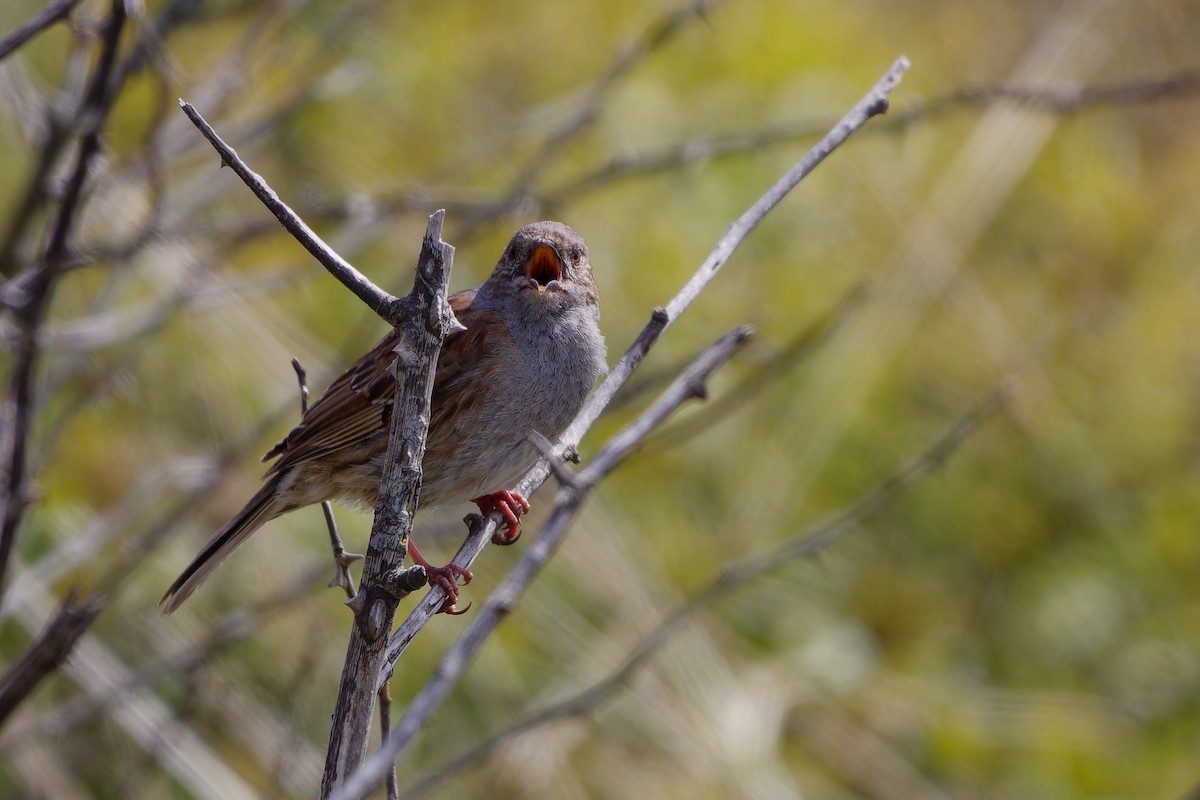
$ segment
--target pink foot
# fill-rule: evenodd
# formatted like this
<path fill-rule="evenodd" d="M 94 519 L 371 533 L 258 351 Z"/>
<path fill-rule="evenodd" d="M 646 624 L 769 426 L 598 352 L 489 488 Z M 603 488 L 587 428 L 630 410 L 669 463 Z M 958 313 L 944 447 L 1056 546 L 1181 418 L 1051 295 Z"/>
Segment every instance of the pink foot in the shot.
<path fill-rule="evenodd" d="M 457 576 L 462 576 L 464 585 L 472 580 L 473 575 L 470 570 L 451 563 L 441 567 L 434 567 L 422 556 L 410 538 L 408 546 L 408 552 L 413 562 L 425 568 L 428 582 L 432 586 L 440 586 L 446 592 L 447 598 L 438 612 L 454 615 L 465 613 L 469 609 L 470 605 L 460 610 L 455 607 L 459 591 Z"/>
<path fill-rule="evenodd" d="M 520 535 L 520 528 L 519 517 L 528 512 L 530 508 L 529 502 L 520 494 L 516 492 L 502 490 L 475 498 L 471 502 L 475 503 L 483 514 L 487 515 L 494 511 L 499 511 L 504 516 L 507 523 L 504 528 L 498 528 L 490 540 L 496 545 L 509 545 L 515 543 Z"/>

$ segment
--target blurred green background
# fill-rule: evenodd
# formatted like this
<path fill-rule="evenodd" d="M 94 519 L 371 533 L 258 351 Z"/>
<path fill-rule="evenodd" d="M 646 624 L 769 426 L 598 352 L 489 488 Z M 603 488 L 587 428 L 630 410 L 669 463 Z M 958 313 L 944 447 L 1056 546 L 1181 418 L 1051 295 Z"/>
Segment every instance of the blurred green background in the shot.
<path fill-rule="evenodd" d="M 790 562 L 717 602 L 682 630 L 606 703 L 517 737 L 425 796 L 477 798 L 1179 798 L 1200 782 L 1200 99 L 1200 7 L 1194 2 L 708 2 L 697 15 L 679 2 L 148 2 L 122 50 L 128 69 L 75 244 L 85 266 L 62 279 L 50 314 L 33 455 L 39 500 L 26 521 L 0 620 L 0 664 L 12 663 L 69 588 L 103 588 L 112 600 L 61 676 L 47 682 L 0 735 L 0 795 L 15 797 L 150 797 L 315 795 L 351 616 L 324 583 L 332 569 L 318 510 L 271 522 L 172 619 L 158 616 L 157 598 L 208 536 L 257 489 L 261 454 L 295 419 L 294 355 L 305 363 L 316 391 L 380 335 L 383 327 L 286 235 L 175 107 L 186 98 L 329 243 L 382 286 L 406 292 L 428 213 L 447 207 L 445 238 L 456 246 L 454 289 L 481 282 L 515 227 L 538 218 L 564 219 L 592 249 L 612 363 L 742 212 L 904 53 L 914 62 L 886 117 L 874 120 L 775 210 L 646 361 L 625 401 L 584 440 L 584 459 L 652 397 L 658 382 L 735 323 L 757 326 L 755 346 L 713 382 L 712 400 L 766 376 L 759 390 L 713 417 L 691 407 L 593 496 L 570 539 L 399 766 L 402 788 L 515 719 L 601 679 L 670 611 L 734 562 L 779 544 L 862 497 L 1003 379 L 1018 387 L 1012 407 L 969 440 L 947 466 L 816 559 Z M 71 111 L 96 51 L 91 33 L 108 4 L 93 1 L 0 64 L 0 221 L 20 211 L 52 110 Z M 437 618 L 406 655 L 392 685 L 398 709 L 427 679 L 464 620 Z M 430 558 L 449 558 L 462 534 L 462 508 L 418 520 L 417 536 Z M 463 597 L 480 603 L 526 543 L 485 552 Z M 1032 105 L 963 90 L 1003 85 L 1050 92 Z M 339 510 L 349 549 L 364 549 L 370 515 Z M 5 0 L 0 35 L 36 13 L 43 3 Z M 1067 102 L 1076 87 L 1133 87 Z M 36 227 L 16 250 L 26 263 L 41 241 Z M 213 490 L 196 495 L 226 457 L 231 467 Z M 530 539 L 553 495 L 535 496 Z M 775 358 L 807 340 L 799 358 Z"/>

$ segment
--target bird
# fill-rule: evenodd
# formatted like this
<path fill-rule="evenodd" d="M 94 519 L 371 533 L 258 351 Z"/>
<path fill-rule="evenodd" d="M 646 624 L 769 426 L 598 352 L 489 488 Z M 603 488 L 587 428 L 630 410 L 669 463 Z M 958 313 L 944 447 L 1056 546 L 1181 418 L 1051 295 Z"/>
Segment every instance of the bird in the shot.
<path fill-rule="evenodd" d="M 505 248 L 489 278 L 479 286 L 451 295 L 448 303 L 465 330 L 447 335 L 436 365 L 419 507 L 427 508 L 470 499 L 486 514 L 498 509 L 506 521 L 492 538 L 497 544 L 511 544 L 519 534 L 519 517 L 530 508 L 527 499 L 506 488 L 533 465 L 540 453 L 530 436 L 534 432 L 555 439 L 578 413 L 597 378 L 607 370 L 605 342 L 599 328 L 599 293 L 583 238 L 561 221 L 539 221 L 520 228 Z M 390 372 L 399 339 L 394 329 L 329 385 L 290 432 L 261 458 L 272 462 L 257 493 L 213 535 L 159 601 L 165 615 L 174 612 L 219 565 L 266 522 L 293 510 L 335 498 L 373 509 L 380 486 L 396 380 Z M 454 564 L 433 568 L 410 541 L 409 555 L 426 569 L 429 582 L 444 587 L 448 597 L 443 610 L 454 610 L 459 574 L 469 581 L 470 573 Z"/>

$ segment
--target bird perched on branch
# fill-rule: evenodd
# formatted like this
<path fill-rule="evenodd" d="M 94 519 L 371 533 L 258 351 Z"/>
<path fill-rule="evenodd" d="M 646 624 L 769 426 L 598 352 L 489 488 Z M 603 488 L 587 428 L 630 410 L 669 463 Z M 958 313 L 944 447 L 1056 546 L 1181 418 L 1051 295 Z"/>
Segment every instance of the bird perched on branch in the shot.
<path fill-rule="evenodd" d="M 553 440 L 578 412 L 597 377 L 606 370 L 604 341 L 598 327 L 599 297 L 583 239 L 567 225 L 551 221 L 529 224 L 515 233 L 487 282 L 449 297 L 451 307 L 466 330 L 446 337 L 436 369 L 420 499 L 423 508 L 472 498 L 484 514 L 499 509 L 507 524 L 492 537 L 497 544 L 511 544 L 519 534 L 519 518 L 530 506 L 523 496 L 504 489 L 531 467 L 538 454 L 528 435 L 534 430 Z M 301 422 L 262 458 L 274 460 L 258 493 L 214 535 L 163 596 L 164 613 L 173 613 L 216 567 L 265 522 L 294 509 L 336 498 L 373 507 L 381 482 L 396 380 L 389 372 L 398 338 L 394 330 L 332 383 L 303 416 Z M 471 576 L 456 565 L 431 567 L 410 542 L 409 554 L 427 569 L 429 581 L 446 589 L 451 609 L 458 590 L 456 575 Z"/>

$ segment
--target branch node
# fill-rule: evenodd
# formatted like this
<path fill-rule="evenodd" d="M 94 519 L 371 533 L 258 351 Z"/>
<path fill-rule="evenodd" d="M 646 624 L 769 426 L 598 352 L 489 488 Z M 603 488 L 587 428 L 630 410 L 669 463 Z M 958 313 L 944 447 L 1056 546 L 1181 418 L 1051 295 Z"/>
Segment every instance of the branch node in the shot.
<path fill-rule="evenodd" d="M 420 565 L 414 565 L 406 568 L 397 567 L 387 572 L 382 576 L 377 588 L 389 597 L 399 601 L 411 593 L 427 585 L 428 580 L 425 568 Z"/>
<path fill-rule="evenodd" d="M 381 598 L 377 597 L 371 604 L 363 624 L 364 624 L 368 635 L 371 640 L 377 640 L 383 633 L 388 614 L 388 610 L 387 603 Z"/>
<path fill-rule="evenodd" d="M 577 464 L 579 459 L 578 452 L 572 447 L 567 451 L 559 452 L 555 447 L 544 435 L 537 431 L 530 431 L 528 438 L 535 447 L 546 459 L 554 476 L 562 486 L 578 490 L 579 483 L 574 473 L 565 466 L 564 462 L 570 460 Z"/>

